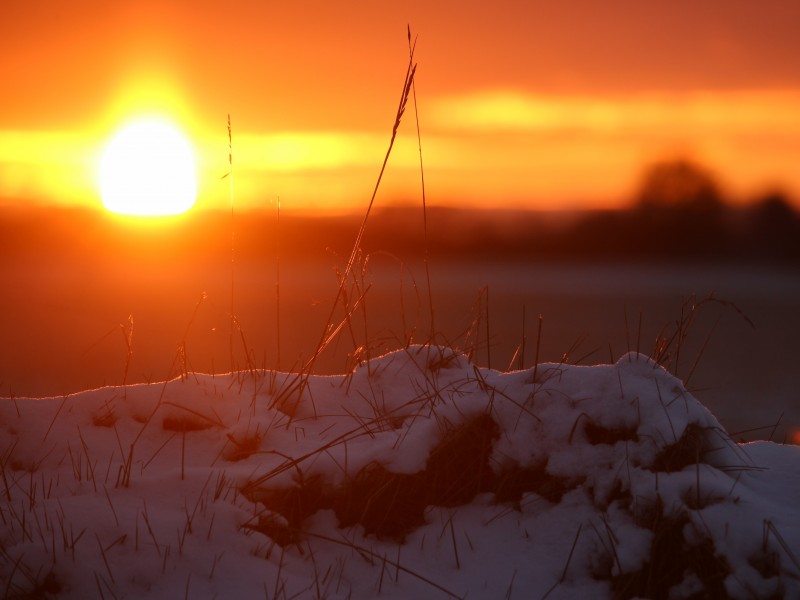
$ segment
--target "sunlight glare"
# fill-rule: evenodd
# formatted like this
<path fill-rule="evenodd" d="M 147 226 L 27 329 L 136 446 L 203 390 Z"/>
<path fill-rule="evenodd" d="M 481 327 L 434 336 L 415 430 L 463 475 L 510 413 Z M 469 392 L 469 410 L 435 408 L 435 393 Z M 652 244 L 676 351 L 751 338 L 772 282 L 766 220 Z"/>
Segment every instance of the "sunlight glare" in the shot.
<path fill-rule="evenodd" d="M 99 164 L 99 184 L 103 204 L 110 211 L 125 215 L 151 216 L 180 214 L 191 208 L 195 202 L 197 189 L 194 154 L 188 139 L 175 125 L 162 118 L 143 118 L 130 122 L 117 132 L 104 150 Z"/>

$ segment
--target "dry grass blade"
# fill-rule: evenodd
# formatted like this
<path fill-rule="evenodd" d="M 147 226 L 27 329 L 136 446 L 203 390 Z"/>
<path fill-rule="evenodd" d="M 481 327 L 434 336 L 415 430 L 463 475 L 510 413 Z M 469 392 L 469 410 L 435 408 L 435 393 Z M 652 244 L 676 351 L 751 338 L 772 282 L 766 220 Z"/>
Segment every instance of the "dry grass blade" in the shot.
<path fill-rule="evenodd" d="M 579 525 L 563 570 L 560 578 L 545 594 L 541 599 L 544 600 L 561 584 L 565 581 L 568 569 L 572 559 L 582 528 L 582 524 Z"/>
<path fill-rule="evenodd" d="M 321 534 L 313 532 L 304 532 L 306 535 L 335 544 L 345 546 L 354 550 L 363 556 L 378 560 L 393 567 L 398 571 L 401 571 L 427 584 L 451 598 L 461 599 L 462 597 L 447 589 L 439 584 L 419 573 L 375 551 L 347 540 L 340 540 Z"/>
<path fill-rule="evenodd" d="M 227 125 L 229 156 L 229 170 L 227 174 L 229 182 L 230 216 L 231 241 L 230 262 L 230 321 L 229 342 L 230 364 L 231 372 L 235 369 L 234 349 L 235 315 L 235 238 L 234 215 L 234 189 L 232 159 L 232 130 L 230 113 L 227 116 Z"/>
<path fill-rule="evenodd" d="M 430 273 L 429 256 L 429 243 L 427 209 L 427 203 L 424 172 L 418 107 L 415 81 L 411 81 L 411 93 L 414 105 L 414 110 L 418 147 L 423 213 L 424 260 L 430 317 L 430 338 L 431 342 L 435 341 L 436 332 L 435 319 L 435 313 Z M 413 60 L 414 51 L 416 46 L 416 36 L 412 45 L 411 29 L 409 24 L 408 31 L 409 59 Z"/>
<path fill-rule="evenodd" d="M 334 315 L 344 292 L 344 288 L 351 275 L 360 252 L 363 238 L 372 209 L 395 142 L 398 129 L 402 119 L 413 83 L 417 65 L 413 61 L 413 52 L 411 52 L 404 81 L 403 87 L 392 130 L 391 138 L 364 217 L 360 226 L 344 272 L 341 278 L 339 288 L 316 351 L 306 368 L 307 372 L 311 372 L 313 366 L 323 347 L 330 342 L 328 332 L 334 320 Z"/>
<path fill-rule="evenodd" d="M 280 219 L 281 215 L 281 205 L 280 196 L 278 196 L 276 202 L 276 224 L 275 247 L 276 304 L 275 325 L 276 351 L 276 371 L 280 371 L 281 367 L 281 315 L 280 311 L 281 299 L 281 271 L 280 267 L 281 253 L 281 223 Z"/>

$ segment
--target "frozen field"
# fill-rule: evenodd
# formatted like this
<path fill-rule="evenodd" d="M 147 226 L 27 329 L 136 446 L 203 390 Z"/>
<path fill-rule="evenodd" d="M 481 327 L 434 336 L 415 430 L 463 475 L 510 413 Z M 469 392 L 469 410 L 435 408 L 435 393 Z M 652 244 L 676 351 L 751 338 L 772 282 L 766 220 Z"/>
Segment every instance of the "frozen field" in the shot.
<path fill-rule="evenodd" d="M 506 370 L 525 335 L 524 367 L 533 365 L 539 318 L 542 314 L 540 361 L 559 361 L 568 351 L 570 363 L 592 364 L 614 360 L 629 349 L 651 354 L 657 334 L 674 328 L 693 293 L 699 301 L 713 291 L 717 298 L 730 302 L 752 321 L 752 325 L 732 307 L 719 303 L 705 303 L 691 326 L 676 374 L 687 378 L 702 348 L 706 347 L 687 385 L 731 432 L 765 426 L 746 438 L 770 436 L 772 425 L 782 418 L 773 439 L 782 439 L 800 425 L 800 347 L 796 341 L 800 332 L 800 277 L 795 270 L 755 266 L 676 266 L 439 264 L 433 262 L 432 281 L 438 340 L 466 348 L 465 334 L 483 306 L 481 323 L 470 340 L 478 346 L 473 359 L 483 366 Z M 197 371 L 212 373 L 230 370 L 230 266 L 222 262 L 214 266 L 174 268 L 152 263 L 146 273 L 121 265 L 61 263 L 56 260 L 17 263 L 3 271 L 7 292 L 0 296 L 0 383 L 3 395 L 57 395 L 122 382 L 128 355 L 124 331 L 130 332 L 128 317 L 133 316 L 132 353 L 127 383 L 161 380 L 171 375 L 177 348 L 184 340 L 188 364 Z M 276 367 L 280 345 L 280 369 L 288 370 L 308 359 L 320 336 L 333 302 L 337 285 L 332 258 L 330 263 L 281 264 L 280 338 L 276 337 L 276 266 L 237 263 L 235 273 L 234 303 L 240 329 L 234 339 L 235 361 L 242 367 L 245 343 L 258 366 Z M 367 335 L 375 353 L 396 348 L 411 332 L 419 343 L 429 339 L 428 306 L 422 266 L 402 272 L 396 259 L 376 254 L 364 279 L 371 286 L 365 298 Z M 322 356 L 316 366 L 318 373 L 342 373 L 353 346 L 348 332 Z M 479 289 L 488 287 L 488 353 L 486 346 L 486 295 L 478 303 Z M 358 344 L 363 343 L 363 315 L 356 315 Z"/>

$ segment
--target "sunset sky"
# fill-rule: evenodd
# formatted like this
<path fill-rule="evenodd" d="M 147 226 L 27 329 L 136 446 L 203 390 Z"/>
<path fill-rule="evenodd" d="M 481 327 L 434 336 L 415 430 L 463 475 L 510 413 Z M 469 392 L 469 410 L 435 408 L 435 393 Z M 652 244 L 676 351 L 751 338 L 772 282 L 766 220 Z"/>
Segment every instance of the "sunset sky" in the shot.
<path fill-rule="evenodd" d="M 408 59 L 406 25 L 418 36 L 416 85 L 428 202 L 483 207 L 567 208 L 621 205 L 628 202 L 645 164 L 665 158 L 690 157 L 715 172 L 734 201 L 744 201 L 778 185 L 798 201 L 800 192 L 800 4 L 797 0 L 611 1 L 403 1 L 294 2 L 178 0 L 157 2 L 55 1 L 6 2 L 0 24 L 0 197 L 6 202 L 44 202 L 100 206 L 97 178 L 98 157 L 116 129 L 132 118 L 156 112 L 173 120 L 188 134 L 199 162 L 198 207 L 228 207 L 227 114 L 232 115 L 235 198 L 238 207 L 267 206 L 279 196 L 283 208 L 349 210 L 367 205 L 388 141 Z M 379 198 L 382 203 L 420 200 L 420 181 L 413 109 L 407 111 Z"/>

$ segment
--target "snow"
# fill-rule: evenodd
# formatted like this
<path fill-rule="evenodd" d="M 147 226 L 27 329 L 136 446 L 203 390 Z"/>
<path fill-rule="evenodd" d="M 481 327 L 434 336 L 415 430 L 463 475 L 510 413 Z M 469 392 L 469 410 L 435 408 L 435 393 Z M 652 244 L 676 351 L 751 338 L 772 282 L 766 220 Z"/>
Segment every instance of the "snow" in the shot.
<path fill-rule="evenodd" d="M 644 355 L 631 353 L 610 365 L 539 364 L 525 371 L 501 372 L 477 367 L 456 350 L 435 346 L 411 346 L 374 359 L 339 377 L 258 371 L 213 375 L 187 373 L 173 381 L 93 390 L 58 398 L 0 400 L 0 572 L 4 597 L 113 598 L 576 598 L 800 597 L 800 447 L 761 442 L 738 445 L 678 380 Z"/>

